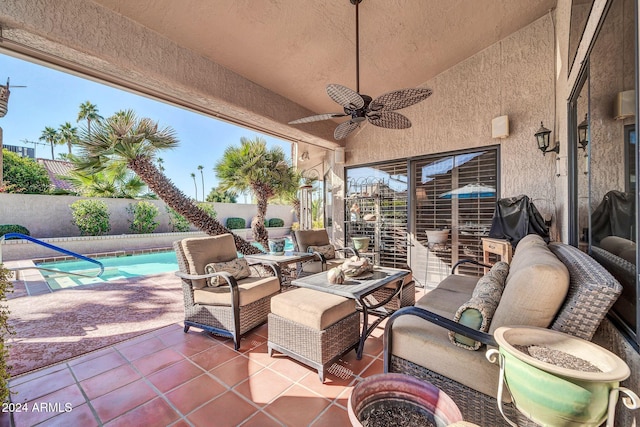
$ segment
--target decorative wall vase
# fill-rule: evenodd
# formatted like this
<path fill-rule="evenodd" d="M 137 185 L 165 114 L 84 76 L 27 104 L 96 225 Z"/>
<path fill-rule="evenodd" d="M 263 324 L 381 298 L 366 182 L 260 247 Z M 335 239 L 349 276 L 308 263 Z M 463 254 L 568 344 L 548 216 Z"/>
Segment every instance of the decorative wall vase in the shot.
<path fill-rule="evenodd" d="M 366 424 L 379 425 L 397 425 L 397 417 L 408 418 L 416 421 L 415 425 L 434 425 L 438 427 L 444 427 L 459 421 L 464 421 L 457 406 L 449 396 L 430 383 L 408 375 L 392 373 L 374 375 L 365 379 L 355 386 L 348 400 L 348 413 L 352 426 L 361 427 Z M 390 415 L 393 419 L 383 419 Z M 375 422 L 371 421 L 375 418 Z"/>
<path fill-rule="evenodd" d="M 285 251 L 286 238 L 276 238 L 274 239 L 269 239 L 268 242 L 269 249 L 269 253 L 273 255 L 284 255 Z"/>
<path fill-rule="evenodd" d="M 366 236 L 355 236 L 351 237 L 354 247 L 358 252 L 363 251 L 363 252 L 367 250 L 370 242 L 370 237 Z"/>
<path fill-rule="evenodd" d="M 504 418 L 501 395 L 503 384 L 507 385 L 517 409 L 530 419 L 539 424 L 549 426 L 599 426 L 607 419 L 607 426 L 613 426 L 615 403 L 620 392 L 628 396 L 623 399 L 626 406 L 635 409 L 638 405 L 638 398 L 632 391 L 618 386 L 619 382 L 629 377 L 630 371 L 625 362 L 613 353 L 591 342 L 563 333 L 543 328 L 525 327 L 501 327 L 495 330 L 494 337 L 499 345 L 499 350 L 494 349 L 487 351 L 487 358 L 494 363 L 499 362 L 501 370 L 499 382 L 498 399 L 499 408 Z M 552 356 L 549 362 L 543 361 L 528 354 L 526 348 L 534 346 Z M 573 367 L 576 362 L 593 365 L 599 372 L 590 372 L 581 368 Z M 559 358 L 565 360 L 566 367 L 560 366 Z M 512 426 L 516 424 L 505 417 Z"/>

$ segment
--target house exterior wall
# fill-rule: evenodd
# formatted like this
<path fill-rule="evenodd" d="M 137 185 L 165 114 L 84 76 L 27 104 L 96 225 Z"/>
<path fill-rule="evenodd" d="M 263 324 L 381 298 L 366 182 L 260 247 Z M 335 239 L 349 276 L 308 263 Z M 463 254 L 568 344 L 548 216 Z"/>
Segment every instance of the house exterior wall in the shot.
<path fill-rule="evenodd" d="M 553 153 L 543 156 L 537 148 L 533 135 L 543 121 L 546 127 L 554 131 L 552 138 L 561 139 L 555 126 L 554 93 L 554 23 L 551 15 L 546 15 L 528 26 L 446 71 L 423 85 L 435 91 L 429 99 L 401 111 L 412 121 L 412 128 L 405 130 L 389 130 L 366 125 L 352 138 L 347 141 L 347 166 L 372 162 L 495 145 L 500 145 L 501 198 L 527 194 L 545 216 L 553 216 L 555 232 L 558 213 L 555 205 L 556 195 L 556 157 Z M 510 135 L 504 139 L 492 139 L 491 134 L 491 120 L 500 115 L 509 115 Z"/>

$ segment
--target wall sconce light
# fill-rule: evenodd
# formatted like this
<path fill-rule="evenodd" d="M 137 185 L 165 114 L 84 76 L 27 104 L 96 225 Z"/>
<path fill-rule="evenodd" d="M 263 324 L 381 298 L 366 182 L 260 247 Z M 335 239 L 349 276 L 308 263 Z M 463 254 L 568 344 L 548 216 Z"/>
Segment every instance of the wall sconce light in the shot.
<path fill-rule="evenodd" d="M 585 114 L 585 119 L 579 124 L 577 128 L 578 132 L 578 142 L 583 151 L 586 151 L 586 146 L 587 146 L 589 142 L 587 139 L 588 127 L 588 123 L 587 119 L 589 114 Z"/>
<path fill-rule="evenodd" d="M 559 142 L 556 142 L 555 148 L 549 149 L 549 143 L 551 131 L 543 126 L 543 122 L 541 122 L 541 125 L 537 132 L 534 135 L 536 139 L 538 148 L 542 151 L 543 155 L 546 155 L 547 152 L 554 152 L 558 154 L 560 149 L 559 148 Z"/>

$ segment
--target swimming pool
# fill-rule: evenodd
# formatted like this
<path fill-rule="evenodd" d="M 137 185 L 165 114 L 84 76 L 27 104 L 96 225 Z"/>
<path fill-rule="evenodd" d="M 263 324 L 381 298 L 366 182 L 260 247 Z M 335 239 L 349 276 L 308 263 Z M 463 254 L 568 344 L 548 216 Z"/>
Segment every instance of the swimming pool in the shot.
<path fill-rule="evenodd" d="M 89 277 L 75 276 L 67 273 L 77 273 L 90 276 L 98 274 L 99 270 L 96 265 L 87 261 L 75 260 L 41 263 L 35 264 L 39 267 L 57 270 L 56 272 L 40 270 L 52 290 L 67 288 L 84 285 L 123 279 L 177 271 L 178 267 L 175 251 L 166 251 L 143 254 L 138 254 L 95 258 L 104 265 L 104 273 L 99 277 Z M 293 244 L 288 238 L 284 250 L 293 250 Z M 260 244 L 253 242 L 254 246 L 261 248 Z"/>
<path fill-rule="evenodd" d="M 37 263 L 37 267 L 59 270 L 59 272 L 41 271 L 46 281 L 53 290 L 89 284 L 99 283 L 116 280 L 149 275 L 177 271 L 178 267 L 176 255 L 173 251 L 97 258 L 104 266 L 104 273 L 99 277 L 85 277 L 69 275 L 68 273 L 77 273 L 87 275 L 96 275 L 99 271 L 95 264 L 86 261 L 76 260 L 42 263 Z"/>

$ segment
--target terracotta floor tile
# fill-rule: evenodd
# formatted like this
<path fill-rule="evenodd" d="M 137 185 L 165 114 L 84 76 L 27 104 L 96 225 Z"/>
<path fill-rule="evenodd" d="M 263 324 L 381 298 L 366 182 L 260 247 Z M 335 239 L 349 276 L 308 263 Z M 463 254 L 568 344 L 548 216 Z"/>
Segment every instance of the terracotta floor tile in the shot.
<path fill-rule="evenodd" d="M 317 418 L 311 425 L 313 427 L 333 427 L 348 426 L 351 424 L 349 418 L 348 412 L 345 409 L 335 405 L 331 405 L 328 409 Z"/>
<path fill-rule="evenodd" d="M 164 349 L 154 353 L 153 353 L 135 360 L 132 363 L 143 375 L 147 375 L 165 368 L 178 362 L 185 360 L 183 355 L 171 349 Z"/>
<path fill-rule="evenodd" d="M 123 356 L 116 352 L 112 351 L 96 358 L 90 359 L 82 363 L 77 364 L 71 367 L 71 368 L 79 382 L 122 365 L 128 362 Z"/>
<path fill-rule="evenodd" d="M 69 360 L 68 363 L 71 366 L 73 366 L 84 363 L 89 360 L 90 360 L 112 353 L 117 353 L 114 347 L 110 346 L 102 349 L 96 350 L 73 359 Z"/>
<path fill-rule="evenodd" d="M 373 359 L 372 357 L 364 354 L 361 360 L 357 360 L 355 352 L 349 352 L 341 358 L 338 362 L 338 364 L 353 372 L 355 375 L 359 375 L 372 363 Z"/>
<path fill-rule="evenodd" d="M 91 403 L 102 422 L 106 422 L 117 417 L 142 404 L 158 396 L 143 380 L 138 380 L 97 398 L 91 401 Z"/>
<path fill-rule="evenodd" d="M 277 359 L 268 355 L 268 347 L 266 343 L 253 349 L 249 352 L 244 355 L 253 361 L 263 365 L 264 366 L 269 366 L 274 363 Z"/>
<path fill-rule="evenodd" d="M 203 351 L 215 346 L 219 345 L 217 342 L 206 337 L 198 336 L 172 345 L 169 348 L 179 352 L 184 355 L 188 357 L 192 356 Z"/>
<path fill-rule="evenodd" d="M 100 424 L 87 404 L 76 406 L 74 406 L 72 411 L 57 415 L 47 420 L 45 425 L 48 427 L 64 427 L 75 426 L 90 427 L 99 426 Z"/>
<path fill-rule="evenodd" d="M 232 387 L 263 369 L 266 368 L 262 365 L 253 361 L 246 357 L 242 356 L 234 358 L 228 362 L 221 365 L 209 371 L 214 376 L 230 387 Z"/>
<path fill-rule="evenodd" d="M 279 427 L 284 425 L 282 423 L 274 419 L 268 415 L 262 412 L 258 412 L 248 420 L 240 426 L 244 427 Z M 336 425 L 334 427 L 341 427 Z"/>
<path fill-rule="evenodd" d="M 384 368 L 382 359 L 376 358 L 370 366 L 365 369 L 361 374 L 362 377 L 365 378 L 373 375 L 380 374 L 384 373 Z"/>
<path fill-rule="evenodd" d="M 27 402 L 21 407 L 22 411 L 18 411 L 14 413 L 14 419 L 17 425 L 33 425 L 46 420 L 63 413 L 71 411 L 77 406 L 85 404 L 85 399 L 77 385 L 74 384 L 46 395 L 37 398 L 31 401 Z"/>
<path fill-rule="evenodd" d="M 67 364 L 63 363 L 59 363 L 61 364 L 52 365 L 48 367 L 38 370 L 10 378 L 10 383 L 12 387 L 16 386 L 25 382 L 31 381 L 38 378 L 44 377 L 56 372 L 68 369 Z"/>
<path fill-rule="evenodd" d="M 80 384 L 89 399 L 94 399 L 132 382 L 139 380 L 142 377 L 128 364 L 126 364 L 83 381 Z"/>
<path fill-rule="evenodd" d="M 299 381 L 299 384 L 308 388 L 318 394 L 332 400 L 336 398 L 342 394 L 346 387 L 354 383 L 356 377 L 350 376 L 345 379 L 337 377 L 329 373 L 325 378 L 324 383 L 321 383 L 317 375 L 313 374 L 305 377 Z"/>
<path fill-rule="evenodd" d="M 219 345 L 214 347 L 210 348 L 191 357 L 190 358 L 193 362 L 199 365 L 203 369 L 208 371 L 217 367 L 222 364 L 227 362 L 232 359 L 240 356 L 238 353 L 224 345 Z"/>
<path fill-rule="evenodd" d="M 256 408 L 232 391 L 228 391 L 221 396 L 198 409 L 187 417 L 194 425 L 199 426 L 219 425 L 220 426 L 237 426 L 257 411 Z"/>
<path fill-rule="evenodd" d="M 235 391 L 248 399 L 258 405 L 263 406 L 267 404 L 292 385 L 290 380 L 268 369 L 264 369 L 246 380 L 235 387 Z"/>
<path fill-rule="evenodd" d="M 319 396 L 305 388 L 294 385 L 283 393 L 274 401 L 264 408 L 265 411 L 287 425 L 294 426 L 307 426 L 330 404 L 329 400 Z"/>
<path fill-rule="evenodd" d="M 145 335 L 146 339 L 135 340 L 130 342 L 126 342 L 118 345 L 116 347 L 121 354 L 130 361 L 132 361 L 153 353 L 165 348 L 166 346 L 161 340 L 156 337 L 149 338 L 148 335 Z"/>
<path fill-rule="evenodd" d="M 167 399 L 183 414 L 187 414 L 199 406 L 215 398 L 226 391 L 228 389 L 206 373 L 190 381 L 185 383 L 166 394 Z"/>
<path fill-rule="evenodd" d="M 294 359 L 278 353 L 274 353 L 274 358 L 275 360 L 273 364 L 269 365 L 269 368 L 289 378 L 295 382 L 298 381 L 310 373 L 314 373 L 319 380 L 316 370 L 299 362 Z"/>
<path fill-rule="evenodd" d="M 66 387 L 73 384 L 76 382 L 72 375 L 70 370 L 68 368 L 63 370 L 57 371 L 45 376 L 36 378 L 30 381 L 11 387 L 12 392 L 15 393 L 12 397 L 12 402 L 21 402 L 32 401 L 37 398 L 51 393 L 55 391 Z"/>
<path fill-rule="evenodd" d="M 158 397 L 105 424 L 105 426 L 165 426 L 179 419 L 180 415 L 174 411 L 164 399 Z"/>
<path fill-rule="evenodd" d="M 190 360 L 183 360 L 164 369 L 147 376 L 148 380 L 162 392 L 166 392 L 204 373 L 202 369 L 195 365 Z"/>

